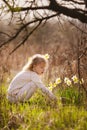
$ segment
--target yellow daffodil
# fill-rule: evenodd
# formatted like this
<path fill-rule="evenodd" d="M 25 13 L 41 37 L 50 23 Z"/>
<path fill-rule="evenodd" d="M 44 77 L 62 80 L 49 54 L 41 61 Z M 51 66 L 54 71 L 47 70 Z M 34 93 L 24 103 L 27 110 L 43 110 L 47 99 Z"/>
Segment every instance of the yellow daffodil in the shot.
<path fill-rule="evenodd" d="M 51 81 L 49 84 L 49 87 L 53 87 L 53 85 Z"/>
<path fill-rule="evenodd" d="M 57 84 L 55 83 L 54 82 L 53 87 L 56 87 Z"/>
<path fill-rule="evenodd" d="M 50 82 L 49 85 L 48 89 L 49 88 L 52 92 L 53 88 L 57 87 L 56 86 L 56 83 L 54 83 Z"/>
<path fill-rule="evenodd" d="M 45 59 L 49 59 L 50 55 L 48 54 L 46 54 L 44 55 Z"/>
<path fill-rule="evenodd" d="M 28 61 L 32 60 L 31 59 L 31 57 L 28 57 Z"/>
<path fill-rule="evenodd" d="M 51 86 L 52 87 L 48 87 L 48 89 L 52 91 L 53 87 Z"/>

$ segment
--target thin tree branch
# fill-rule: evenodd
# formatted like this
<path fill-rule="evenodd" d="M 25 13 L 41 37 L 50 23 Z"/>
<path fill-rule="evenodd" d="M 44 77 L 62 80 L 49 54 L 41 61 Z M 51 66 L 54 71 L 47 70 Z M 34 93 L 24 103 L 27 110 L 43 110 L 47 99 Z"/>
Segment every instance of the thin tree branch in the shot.
<path fill-rule="evenodd" d="M 12 8 L 10 4 L 8 4 L 10 3 L 5 0 L 2 1 L 7 5 L 11 12 Z"/>
<path fill-rule="evenodd" d="M 85 34 L 87 34 L 87 32 L 83 30 L 75 24 L 72 22 L 68 20 L 68 22 L 80 31 Z"/>
<path fill-rule="evenodd" d="M 11 37 L 12 36 L 4 32 L 0 31 L 0 35 L 1 34 L 8 36 L 10 39 Z"/>
<path fill-rule="evenodd" d="M 83 52 L 79 57 L 80 60 L 83 56 L 83 54 L 84 56 L 87 50 L 87 48 L 86 46 Z"/>
<path fill-rule="evenodd" d="M 76 4 L 82 5 L 86 4 L 82 1 L 81 2 L 76 0 L 77 1 L 73 0 L 62 0 L 68 2 L 72 2 Z"/>
<path fill-rule="evenodd" d="M 10 53 L 9 55 L 10 55 L 14 52 L 23 44 L 24 44 L 24 43 L 34 31 L 38 28 L 42 21 L 40 21 L 36 27 L 30 32 L 28 34 L 24 39 L 24 40 L 19 43 Z"/>

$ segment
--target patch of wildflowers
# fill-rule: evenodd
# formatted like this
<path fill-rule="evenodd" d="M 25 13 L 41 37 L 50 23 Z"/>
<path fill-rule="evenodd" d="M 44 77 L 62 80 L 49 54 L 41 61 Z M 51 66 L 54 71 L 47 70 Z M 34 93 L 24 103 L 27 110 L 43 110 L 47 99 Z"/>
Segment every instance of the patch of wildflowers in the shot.
<path fill-rule="evenodd" d="M 49 85 L 48 89 L 49 88 L 52 92 L 53 88 L 54 88 L 58 85 L 54 82 L 55 83 L 50 82 Z"/>

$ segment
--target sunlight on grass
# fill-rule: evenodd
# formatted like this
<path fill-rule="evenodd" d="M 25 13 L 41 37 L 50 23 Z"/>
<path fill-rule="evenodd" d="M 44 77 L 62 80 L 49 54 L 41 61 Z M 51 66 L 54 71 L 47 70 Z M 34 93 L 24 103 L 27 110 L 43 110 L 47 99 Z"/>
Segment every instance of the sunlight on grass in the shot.
<path fill-rule="evenodd" d="M 47 99 L 39 90 L 28 102 L 24 103 L 14 104 L 10 104 L 6 98 L 6 94 L 7 88 L 4 86 L 7 86 L 3 84 L 0 88 L 0 129 L 5 130 L 45 130 L 86 130 L 87 128 L 87 111 L 85 108 L 84 103 L 84 99 L 81 99 L 82 104 L 78 104 L 78 92 L 75 88 L 69 87 L 68 87 L 65 89 L 64 89 L 60 87 L 58 89 L 54 90 L 55 95 L 58 97 L 58 104 L 52 104 L 52 102 Z M 62 98 L 65 97 L 65 100 Z M 84 97 L 85 96 L 81 97 L 84 98 Z M 67 100 L 68 99 L 70 100 Z"/>

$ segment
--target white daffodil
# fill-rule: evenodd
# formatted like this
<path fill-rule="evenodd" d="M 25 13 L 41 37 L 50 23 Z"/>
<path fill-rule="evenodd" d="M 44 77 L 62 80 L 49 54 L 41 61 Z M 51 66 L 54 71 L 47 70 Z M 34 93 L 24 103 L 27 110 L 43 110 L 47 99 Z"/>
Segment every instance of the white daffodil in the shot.
<path fill-rule="evenodd" d="M 60 77 L 58 78 L 57 78 L 55 82 L 56 84 L 60 84 L 62 82 Z"/>
<path fill-rule="evenodd" d="M 69 86 L 73 83 L 69 80 L 67 80 L 66 84 Z"/>
<path fill-rule="evenodd" d="M 66 83 L 68 83 L 66 82 L 70 79 L 66 77 L 64 79 L 65 84 Z"/>
<path fill-rule="evenodd" d="M 65 77 L 64 80 L 64 81 L 69 87 L 72 83 L 71 80 L 69 78 Z"/>
<path fill-rule="evenodd" d="M 75 75 L 72 77 L 72 79 L 74 83 L 78 83 L 79 81 L 78 77 Z"/>
<path fill-rule="evenodd" d="M 84 82 L 83 77 L 80 82 L 80 84 L 84 84 Z"/>

